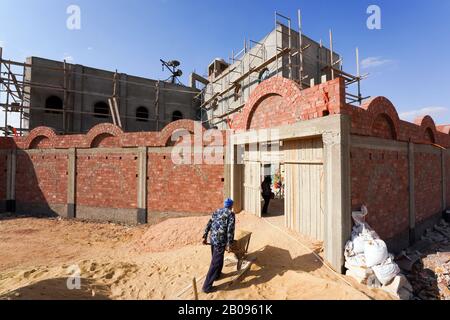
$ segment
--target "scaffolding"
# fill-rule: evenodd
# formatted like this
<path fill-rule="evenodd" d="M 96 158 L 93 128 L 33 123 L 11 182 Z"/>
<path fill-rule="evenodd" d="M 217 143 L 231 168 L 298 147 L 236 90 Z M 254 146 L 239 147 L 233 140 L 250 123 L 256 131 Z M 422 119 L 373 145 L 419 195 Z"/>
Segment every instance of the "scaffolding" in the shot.
<path fill-rule="evenodd" d="M 213 115 L 208 119 L 202 121 L 213 127 L 225 121 L 233 114 L 241 111 L 251 92 L 247 91 L 246 97 L 243 88 L 250 88 L 254 74 L 260 72 L 273 63 L 275 68 L 272 73 L 279 74 L 298 83 L 301 90 L 314 86 L 314 79 L 307 80 L 309 76 L 305 74 L 305 53 L 312 45 L 304 45 L 304 38 L 301 10 L 298 10 L 297 16 L 298 22 L 298 43 L 294 44 L 292 19 L 278 12 L 274 13 L 275 27 L 275 51 L 273 56 L 267 57 L 267 45 L 263 42 L 267 39 L 260 42 L 254 41 L 244 41 L 244 48 L 235 54 L 233 51 L 229 59 L 230 65 L 223 73 L 213 80 L 200 94 L 204 97 L 208 95 L 208 99 L 202 99 L 202 119 L 204 118 L 203 114 L 210 111 Z M 336 76 L 344 78 L 346 89 L 355 83 L 358 89 L 356 94 L 346 92 L 346 102 L 350 104 L 357 103 L 361 105 L 364 100 L 370 97 L 363 97 L 361 90 L 361 83 L 368 75 L 361 76 L 359 70 L 359 53 L 357 48 L 357 67 L 358 71 L 356 76 L 347 73 L 342 70 L 342 58 L 335 59 L 334 51 L 333 34 L 331 29 L 329 33 L 330 45 L 330 57 L 326 62 L 322 62 L 322 51 L 319 50 L 319 56 L 312 58 L 317 61 L 318 65 L 317 77 L 324 73 L 329 73 L 333 80 Z M 230 98 L 228 94 L 234 90 L 234 96 L 240 98 L 240 104 L 234 107 L 230 107 Z M 221 101 L 223 109 L 215 112 Z M 259 47 L 257 53 L 253 52 L 254 47 Z M 320 48 L 323 48 L 322 41 L 320 41 Z M 256 60 L 260 62 L 254 66 Z M 226 79 L 225 86 L 222 79 Z M 246 58 L 248 54 L 252 59 Z"/>
<path fill-rule="evenodd" d="M 118 109 L 119 103 L 119 84 L 126 84 L 138 86 L 154 90 L 157 94 L 156 99 L 151 99 L 128 97 L 124 100 L 129 101 L 138 100 L 142 103 L 154 104 L 157 110 L 159 106 L 159 95 L 165 92 L 173 92 L 191 94 L 194 101 L 198 92 L 187 90 L 161 87 L 158 81 L 153 85 L 121 79 L 118 72 L 113 72 L 111 77 L 102 76 L 91 74 L 76 72 L 71 64 L 63 60 L 62 67 L 44 66 L 4 59 L 3 50 L 0 46 L 0 108 L 4 115 L 4 123 L 0 125 L 0 129 L 4 136 L 22 136 L 27 134 L 31 110 L 44 111 L 49 111 L 53 113 L 62 114 L 62 134 L 76 133 L 69 130 L 68 121 L 68 116 L 76 114 L 91 116 L 106 116 L 95 112 L 72 110 L 69 106 L 71 95 L 78 94 L 99 97 L 108 101 L 110 110 L 109 116 L 112 123 L 122 127 L 122 119 L 142 120 L 142 118 L 120 114 Z M 62 93 L 62 109 L 49 110 L 46 106 L 39 106 L 31 103 L 31 89 L 44 89 Z M 77 76 L 110 82 L 112 94 L 108 94 L 86 90 L 76 90 L 71 85 L 72 76 Z M 61 85 L 56 85 L 35 81 L 31 78 L 32 70 L 39 69 L 60 74 L 63 80 Z M 11 114 L 19 114 L 19 128 L 10 125 L 10 118 Z M 148 121 L 155 121 L 159 129 L 160 121 L 158 113 L 155 118 L 147 118 Z"/>

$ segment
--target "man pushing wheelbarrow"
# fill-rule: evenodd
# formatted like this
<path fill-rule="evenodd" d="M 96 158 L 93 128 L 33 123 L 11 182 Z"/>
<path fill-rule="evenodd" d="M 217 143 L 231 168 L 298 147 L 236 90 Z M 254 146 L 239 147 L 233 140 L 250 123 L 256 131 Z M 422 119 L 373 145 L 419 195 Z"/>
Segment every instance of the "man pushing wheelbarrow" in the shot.
<path fill-rule="evenodd" d="M 232 199 L 227 199 L 224 204 L 224 208 L 219 209 L 214 212 L 206 227 L 203 238 L 203 244 L 208 246 L 208 234 L 211 233 L 210 240 L 212 259 L 210 267 L 203 286 L 203 293 L 210 293 L 214 291 L 213 283 L 221 278 L 224 264 L 224 259 L 225 251 L 234 253 L 237 259 L 237 267 L 238 271 L 241 269 L 242 263 L 248 248 L 251 234 L 248 233 L 237 242 L 235 240 L 235 226 L 236 220 L 233 208 L 234 203 Z"/>

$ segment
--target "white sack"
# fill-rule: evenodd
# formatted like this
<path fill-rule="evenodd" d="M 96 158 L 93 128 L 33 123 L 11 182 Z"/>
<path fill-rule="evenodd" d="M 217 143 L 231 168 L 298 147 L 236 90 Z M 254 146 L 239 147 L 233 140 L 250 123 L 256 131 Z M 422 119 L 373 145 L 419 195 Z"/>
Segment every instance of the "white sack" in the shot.
<path fill-rule="evenodd" d="M 389 284 L 400 272 L 400 269 L 396 263 L 390 258 L 389 258 L 382 264 L 372 267 L 372 269 L 375 275 L 380 282 L 385 286 Z"/>
<path fill-rule="evenodd" d="M 388 250 L 386 245 L 384 241 L 377 239 L 376 240 L 366 241 L 365 243 L 364 250 L 364 254 L 367 267 L 372 267 L 381 264 L 387 260 L 389 256 L 388 255 Z"/>

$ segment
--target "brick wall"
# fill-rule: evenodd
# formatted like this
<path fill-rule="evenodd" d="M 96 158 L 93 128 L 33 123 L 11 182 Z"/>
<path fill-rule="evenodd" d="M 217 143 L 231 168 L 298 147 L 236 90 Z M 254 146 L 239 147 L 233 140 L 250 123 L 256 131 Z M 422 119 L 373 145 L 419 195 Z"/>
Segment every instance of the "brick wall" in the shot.
<path fill-rule="evenodd" d="M 148 165 L 148 207 L 149 211 L 161 211 L 188 212 L 193 213 L 197 212 L 206 213 L 211 212 L 221 206 L 223 201 L 224 173 L 224 169 L 222 165 L 199 165 L 187 164 L 179 165 L 173 164 L 170 153 L 167 152 L 163 153 L 153 153 L 149 154 Z"/>
<path fill-rule="evenodd" d="M 29 204 L 66 204 L 67 198 L 67 156 L 63 154 L 54 153 L 36 154 L 27 154 L 21 152 L 17 154 L 16 175 L 16 201 Z"/>
<path fill-rule="evenodd" d="M 450 153 L 448 152 L 447 152 L 445 165 L 446 177 L 446 200 L 447 208 L 450 208 L 450 185 L 449 187 L 450 181 Z"/>
<path fill-rule="evenodd" d="M 5 153 L 1 153 L 0 156 L 0 202 L 4 202 L 6 199 L 6 194 L 7 174 L 7 154 Z"/>
<path fill-rule="evenodd" d="M 128 154 L 101 152 L 97 153 L 77 155 L 76 164 L 76 201 L 77 205 L 84 206 L 106 208 L 137 208 L 137 156 L 134 154 Z"/>
<path fill-rule="evenodd" d="M 409 230 L 409 192 L 408 188 L 409 184 L 408 173 L 408 156 L 406 152 L 377 150 L 373 149 L 359 148 L 351 148 L 351 174 L 352 206 L 354 210 L 359 210 L 364 203 L 368 208 L 369 212 L 368 222 L 379 234 L 384 239 L 388 239 Z"/>
<path fill-rule="evenodd" d="M 141 211 L 156 212 L 172 212 L 209 213 L 223 204 L 224 164 L 173 165 L 171 154 L 174 143 L 170 140 L 173 133 L 183 130 L 193 134 L 197 130 L 193 121 L 182 120 L 170 124 L 160 132 L 132 133 L 125 133 L 119 128 L 110 124 L 102 124 L 95 127 L 85 135 L 71 135 L 59 136 L 50 128 L 43 127 L 35 129 L 26 137 L 0 139 L 0 149 L 6 149 L 0 156 L 0 200 L 6 200 L 6 155 L 9 149 L 17 149 L 17 154 L 15 179 L 16 183 L 16 204 L 22 212 L 68 215 L 73 204 L 82 218 L 98 218 L 115 221 L 136 222 Z M 146 173 L 140 171 L 139 158 L 143 150 L 147 150 L 147 171 L 145 190 L 139 188 L 139 179 Z M 138 197 L 143 191 L 147 198 L 147 208 L 139 208 Z M 69 187 L 70 174 L 74 175 L 73 182 L 74 193 Z M 200 135 L 206 130 L 200 126 Z M 70 193 L 76 202 L 71 203 Z M 75 169 L 71 172 L 71 162 Z M 73 153 L 73 160 L 69 157 Z M 219 132 L 224 137 L 225 133 Z"/>
<path fill-rule="evenodd" d="M 415 200 L 416 222 L 419 223 L 442 211 L 442 197 L 441 174 L 441 157 L 440 153 L 436 154 L 416 152 L 414 161 L 415 171 L 414 177 L 415 179 Z"/>

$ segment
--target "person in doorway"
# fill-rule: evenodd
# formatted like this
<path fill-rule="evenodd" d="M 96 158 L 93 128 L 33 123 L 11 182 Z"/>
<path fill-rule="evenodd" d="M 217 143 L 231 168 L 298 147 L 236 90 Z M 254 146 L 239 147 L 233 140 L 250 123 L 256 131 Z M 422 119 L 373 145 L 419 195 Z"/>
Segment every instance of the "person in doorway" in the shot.
<path fill-rule="evenodd" d="M 261 185 L 262 192 L 262 196 L 264 200 L 264 205 L 262 210 L 262 214 L 267 214 L 270 202 L 270 201 L 273 197 L 273 194 L 271 186 L 272 186 L 272 180 L 270 176 L 266 176 L 264 180 Z"/>
<path fill-rule="evenodd" d="M 210 267 L 203 286 L 203 293 L 210 293 L 214 291 L 213 284 L 214 282 L 222 277 L 222 271 L 224 263 L 224 257 L 225 251 L 230 252 L 234 242 L 235 226 L 235 213 L 232 211 L 234 203 L 232 199 L 227 199 L 224 204 L 224 208 L 219 209 L 214 212 L 206 227 L 203 238 L 203 244 L 208 246 L 208 234 L 211 233 L 210 240 L 212 259 Z"/>

